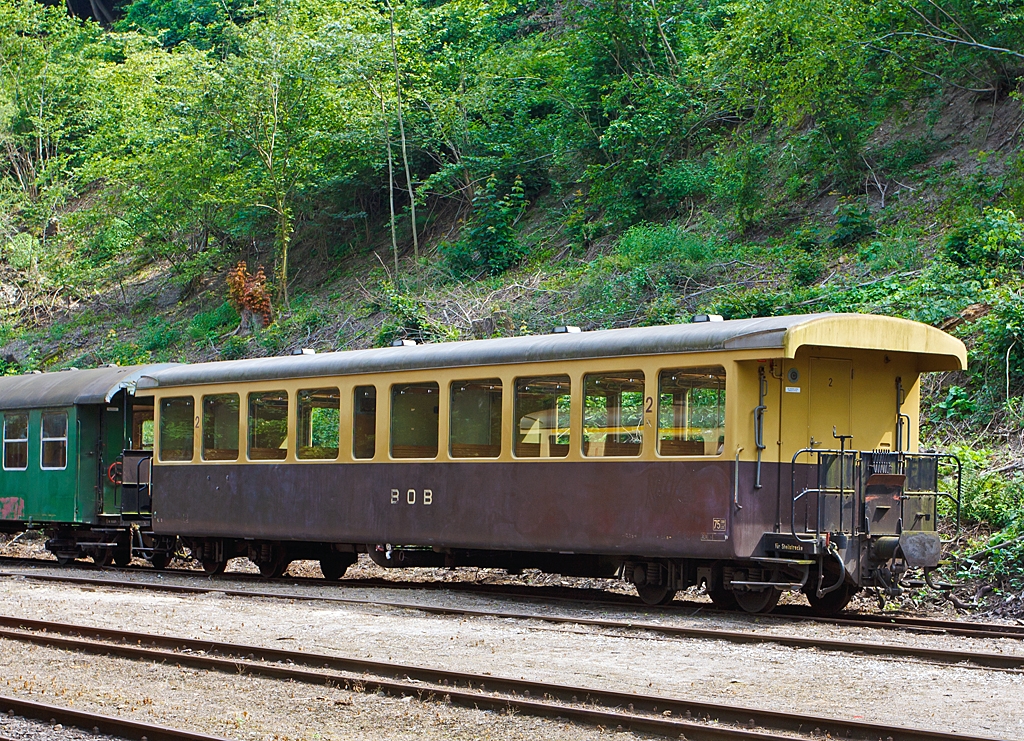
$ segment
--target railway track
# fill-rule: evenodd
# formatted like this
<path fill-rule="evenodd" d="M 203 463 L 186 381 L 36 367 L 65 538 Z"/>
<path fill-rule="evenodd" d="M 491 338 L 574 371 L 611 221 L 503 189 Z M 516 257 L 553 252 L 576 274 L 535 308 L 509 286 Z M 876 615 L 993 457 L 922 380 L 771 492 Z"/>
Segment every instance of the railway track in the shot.
<path fill-rule="evenodd" d="M 192 732 L 139 721 L 37 702 L 9 696 L 0 695 L 0 713 L 67 726 L 126 739 L 141 741 L 228 741 L 222 737 Z M 4 741 L 4 737 L 0 736 L 0 741 Z"/>
<path fill-rule="evenodd" d="M 77 584 L 110 588 L 141 589 L 183 594 L 200 594 L 215 593 L 233 597 L 328 602 L 412 610 L 428 614 L 544 622 L 552 624 L 585 626 L 609 630 L 640 632 L 668 637 L 726 641 L 733 643 L 771 643 L 792 648 L 813 649 L 843 653 L 908 659 L 946 664 L 972 665 L 992 669 L 1024 671 L 1024 655 L 899 645 L 861 640 L 849 641 L 755 632 L 668 625 L 634 620 L 619 620 L 529 612 L 516 612 L 430 605 L 414 603 L 339 597 L 327 597 L 291 592 L 275 592 L 229 589 L 221 587 L 178 585 L 61 575 L 23 574 L 24 578 L 37 581 Z M 0 616 L 0 625 L 11 626 L 11 619 Z"/>
<path fill-rule="evenodd" d="M 286 577 L 278 579 L 267 579 L 254 574 L 230 573 L 214 578 L 219 581 L 230 579 L 265 584 L 296 584 L 345 588 L 379 588 L 384 589 L 446 591 L 566 603 L 604 605 L 629 609 L 643 609 L 646 614 L 724 615 L 735 618 L 742 617 L 744 613 L 720 611 L 706 603 L 681 600 L 659 607 L 643 605 L 634 597 L 595 589 L 588 590 L 563 587 L 535 587 L 514 585 L 477 584 L 462 582 L 401 582 L 375 578 L 332 581 L 307 577 Z M 1019 625 L 936 619 L 906 616 L 864 614 L 827 617 L 812 615 L 799 606 L 781 606 L 769 615 L 750 615 L 758 620 L 779 619 L 854 627 L 864 627 L 893 630 L 906 630 L 983 638 L 1003 638 L 1024 640 L 1024 624 Z M 210 580 L 203 572 L 182 569 L 172 569 L 160 572 L 144 567 L 97 567 L 88 563 L 78 563 L 73 568 L 105 573 L 134 572 L 149 574 L 161 573 Z M 31 568 L 56 567 L 56 563 L 35 559 L 0 557 L 0 564 L 23 565 Z M 46 575 L 54 580 L 65 578 L 57 575 Z M 309 599 L 290 594 L 293 599 Z"/>
<path fill-rule="evenodd" d="M 809 736 L 858 741 L 991 741 L 991 738 L 843 719 L 781 712 L 659 696 L 607 691 L 596 689 L 313 653 L 9 617 L 3 619 L 0 638 L 73 651 L 225 672 L 339 687 L 352 691 L 379 692 L 482 709 L 560 719 L 607 728 L 617 728 L 695 741 L 780 741 Z M 176 738 L 210 738 L 180 736 Z"/>

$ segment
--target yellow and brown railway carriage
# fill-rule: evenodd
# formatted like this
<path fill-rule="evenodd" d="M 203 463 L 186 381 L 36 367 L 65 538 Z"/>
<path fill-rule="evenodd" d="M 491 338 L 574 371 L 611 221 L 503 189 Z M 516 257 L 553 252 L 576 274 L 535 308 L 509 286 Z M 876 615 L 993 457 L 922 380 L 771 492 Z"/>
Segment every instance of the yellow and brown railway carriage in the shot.
<path fill-rule="evenodd" d="M 627 578 L 649 603 L 670 599 L 677 589 L 703 581 L 717 603 L 757 611 L 770 610 L 781 590 L 802 588 L 819 610 L 838 610 L 865 584 L 894 589 L 905 566 L 935 567 L 940 543 L 934 529 L 938 457 L 916 454 L 920 373 L 965 368 L 965 348 L 958 340 L 922 324 L 882 316 L 817 314 L 511 338 L 176 366 L 146 374 L 138 391 L 155 397 L 157 428 L 153 472 L 154 530 L 181 537 L 213 572 L 234 556 L 249 556 L 267 574 L 280 573 L 293 558 L 319 558 L 326 576 L 337 578 L 364 549 L 382 565 L 480 565 Z"/>

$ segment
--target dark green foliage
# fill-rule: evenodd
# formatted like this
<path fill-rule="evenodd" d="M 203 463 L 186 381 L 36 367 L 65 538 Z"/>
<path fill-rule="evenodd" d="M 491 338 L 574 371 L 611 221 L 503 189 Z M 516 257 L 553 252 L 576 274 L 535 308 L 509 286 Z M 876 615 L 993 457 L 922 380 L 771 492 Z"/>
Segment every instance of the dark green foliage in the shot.
<path fill-rule="evenodd" d="M 948 238 L 946 244 L 946 253 L 956 265 L 972 270 L 982 277 L 1001 279 L 1013 276 L 1019 277 L 1024 269 L 1024 225 L 1017 217 L 1014 211 L 988 207 L 980 219 L 955 229 Z"/>
<path fill-rule="evenodd" d="M 869 210 L 863 205 L 853 202 L 846 202 L 837 207 L 835 213 L 837 217 L 836 226 L 827 239 L 828 244 L 838 249 L 854 243 L 866 236 L 874 233 L 875 227 Z"/>
<path fill-rule="evenodd" d="M 255 3 L 249 0 L 135 0 L 128 4 L 123 17 L 115 26 L 119 30 L 137 30 L 157 36 L 165 47 L 174 47 L 184 41 L 201 50 L 215 49 L 223 53 L 232 44 L 234 24 L 245 22 L 255 15 Z"/>
<path fill-rule="evenodd" d="M 791 273 L 794 283 L 798 286 L 806 287 L 811 285 L 819 280 L 824 276 L 826 268 L 822 261 L 811 256 L 801 256 L 792 261 Z"/>
<path fill-rule="evenodd" d="M 976 404 L 968 391 L 962 387 L 954 385 L 949 387 L 944 399 L 932 405 L 933 419 L 938 420 L 944 420 L 961 421 L 970 417 L 976 412 Z"/>
<path fill-rule="evenodd" d="M 485 186 L 473 198 L 473 209 L 457 243 L 441 246 L 440 253 L 454 275 L 466 276 L 484 272 L 495 275 L 506 271 L 522 258 L 523 253 L 515 232 L 515 224 L 526 208 L 527 204 L 522 179 L 517 176 L 507 194 L 501 194 L 497 176 L 493 173 L 487 180 Z"/>

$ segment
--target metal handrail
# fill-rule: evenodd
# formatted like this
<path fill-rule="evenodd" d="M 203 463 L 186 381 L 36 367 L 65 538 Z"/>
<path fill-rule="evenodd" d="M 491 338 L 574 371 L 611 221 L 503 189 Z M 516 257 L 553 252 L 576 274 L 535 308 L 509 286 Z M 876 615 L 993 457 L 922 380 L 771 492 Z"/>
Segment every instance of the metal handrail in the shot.
<path fill-rule="evenodd" d="M 137 505 L 136 507 L 138 516 L 142 514 L 141 501 L 141 495 L 144 490 L 150 498 L 149 514 L 152 514 L 152 456 L 140 458 L 137 463 L 136 478 L 137 494 L 136 501 Z M 148 479 L 143 486 L 141 475 L 141 467 L 143 463 L 148 463 Z"/>
<path fill-rule="evenodd" d="M 846 493 L 856 496 L 856 478 L 858 474 L 856 464 L 854 468 L 854 474 L 855 480 L 850 482 L 852 488 L 847 488 L 845 484 L 845 465 L 847 456 L 856 456 L 856 451 L 842 449 L 822 449 L 809 447 L 798 450 L 794 455 L 791 461 L 791 530 L 790 534 L 800 542 L 816 542 L 817 538 L 821 533 L 821 506 L 820 493 L 834 493 L 839 495 L 840 523 L 842 528 L 842 514 Z M 807 494 L 816 494 L 815 533 L 815 538 L 804 538 L 797 534 L 795 524 L 796 503 Z M 802 455 L 808 453 L 818 454 L 818 487 L 804 489 L 798 496 L 796 492 L 796 467 L 797 459 Z M 820 475 L 821 458 L 822 454 L 833 454 L 838 457 L 840 468 L 840 485 L 839 489 L 820 486 Z"/>

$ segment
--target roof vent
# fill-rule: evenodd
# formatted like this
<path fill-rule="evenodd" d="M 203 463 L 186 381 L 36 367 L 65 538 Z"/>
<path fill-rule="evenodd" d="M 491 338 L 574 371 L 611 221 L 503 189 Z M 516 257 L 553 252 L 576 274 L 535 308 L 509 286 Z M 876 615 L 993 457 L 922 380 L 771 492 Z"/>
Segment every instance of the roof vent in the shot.
<path fill-rule="evenodd" d="M 44 372 L 40 370 L 33 370 L 28 372 L 30 373 L 28 374 L 36 375 L 40 375 Z"/>
<path fill-rule="evenodd" d="M 392 347 L 415 346 L 418 344 L 416 340 L 408 339 L 396 339 L 391 343 Z"/>
<path fill-rule="evenodd" d="M 116 368 L 120 366 L 116 363 L 109 363 L 104 366 L 110 368 Z"/>
<path fill-rule="evenodd" d="M 692 316 L 692 323 L 717 322 L 724 321 L 723 316 L 715 314 L 700 314 Z"/>
<path fill-rule="evenodd" d="M 581 331 L 580 327 L 576 326 L 567 325 L 563 326 L 557 326 L 553 328 L 552 333 L 556 334 L 573 333 L 580 333 Z"/>
<path fill-rule="evenodd" d="M 316 349 L 306 348 L 298 348 L 294 350 L 290 353 L 294 356 L 305 355 L 316 355 Z"/>

